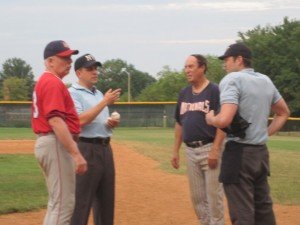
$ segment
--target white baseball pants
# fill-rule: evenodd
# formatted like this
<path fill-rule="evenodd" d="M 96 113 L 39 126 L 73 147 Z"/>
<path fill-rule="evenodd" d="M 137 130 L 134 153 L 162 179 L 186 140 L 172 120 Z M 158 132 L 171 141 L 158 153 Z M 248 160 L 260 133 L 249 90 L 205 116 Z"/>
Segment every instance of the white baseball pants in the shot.
<path fill-rule="evenodd" d="M 195 212 L 199 220 L 202 225 L 225 225 L 224 216 L 223 193 L 222 185 L 218 180 L 220 171 L 221 157 L 221 153 L 218 163 L 218 167 L 215 169 L 210 169 L 208 166 L 208 154 L 212 147 L 212 143 L 200 147 L 194 148 L 186 147 L 187 163 L 187 171 L 189 180 L 190 188 L 190 192 Z"/>
<path fill-rule="evenodd" d="M 35 155 L 43 171 L 46 182 L 47 187 L 49 196 L 47 208 L 47 213 L 44 219 L 44 225 L 69 225 L 74 208 L 75 202 L 75 170 L 73 161 L 70 155 L 63 147 L 54 134 L 46 134 L 48 135 L 38 136 L 35 146 Z"/>

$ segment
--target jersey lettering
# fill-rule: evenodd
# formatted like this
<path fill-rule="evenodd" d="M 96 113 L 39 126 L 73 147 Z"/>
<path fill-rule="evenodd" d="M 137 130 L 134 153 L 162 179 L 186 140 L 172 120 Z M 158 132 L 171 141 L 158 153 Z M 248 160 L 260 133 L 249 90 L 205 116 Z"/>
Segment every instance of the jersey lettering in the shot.
<path fill-rule="evenodd" d="M 201 112 L 208 113 L 210 109 L 210 102 L 209 100 L 205 100 L 205 101 L 193 103 L 189 103 L 183 102 L 181 103 L 180 114 L 181 115 L 185 114 L 186 112 L 193 111 L 197 111 Z"/>
<path fill-rule="evenodd" d="M 38 118 L 39 114 L 38 108 L 37 105 L 37 96 L 35 90 L 33 93 L 33 97 L 32 95 L 33 99 L 33 118 Z"/>

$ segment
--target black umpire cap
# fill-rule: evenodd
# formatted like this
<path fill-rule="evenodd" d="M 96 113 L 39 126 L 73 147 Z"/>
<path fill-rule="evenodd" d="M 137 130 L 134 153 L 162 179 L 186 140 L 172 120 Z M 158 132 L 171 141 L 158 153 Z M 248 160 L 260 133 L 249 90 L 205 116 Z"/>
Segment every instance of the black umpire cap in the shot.
<path fill-rule="evenodd" d="M 96 65 L 100 67 L 103 65 L 100 62 L 96 61 L 94 57 L 90 54 L 86 54 L 76 59 L 74 66 L 75 71 L 83 67 L 86 68 Z"/>
<path fill-rule="evenodd" d="M 224 55 L 217 57 L 222 60 L 223 60 L 228 57 L 233 56 L 242 56 L 243 58 L 250 59 L 252 58 L 252 54 L 251 51 L 245 44 L 241 43 L 236 43 L 231 45 L 230 45 L 225 52 Z"/>

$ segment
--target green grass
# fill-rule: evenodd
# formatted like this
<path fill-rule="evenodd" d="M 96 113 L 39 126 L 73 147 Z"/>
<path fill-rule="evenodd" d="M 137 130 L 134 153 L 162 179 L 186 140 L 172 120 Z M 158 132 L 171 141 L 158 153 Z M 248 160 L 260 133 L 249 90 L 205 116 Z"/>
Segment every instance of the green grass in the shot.
<path fill-rule="evenodd" d="M 16 212 L 21 212 L 38 209 L 45 206 L 47 201 L 47 195 L 44 178 L 33 155 L 12 155 L 0 154 L 0 179 L 1 183 L 0 188 L 0 214 Z"/>
<path fill-rule="evenodd" d="M 44 179 L 41 171 L 33 155 L 10 155 L 2 154 L 0 157 L 0 214 L 12 212 L 20 212 L 37 209 L 45 206 L 47 201 L 47 194 Z M 300 204 L 300 145 L 300 141 L 299 137 L 283 136 L 273 136 L 268 143 L 270 151 L 271 171 L 270 183 L 272 196 L 276 203 L 285 204 Z M 115 128 L 113 139 L 159 162 L 160 168 L 167 172 L 183 174 L 186 172 L 185 158 L 183 148 L 181 151 L 181 166 L 180 170 L 176 170 L 171 167 L 170 162 L 172 154 L 174 135 L 173 129 L 151 128 Z M 30 128 L 0 128 L 0 140 L 9 139 L 36 139 Z"/>
<path fill-rule="evenodd" d="M 174 133 L 173 129 L 153 128 L 119 128 L 115 130 L 113 138 L 114 139 L 127 145 L 131 147 L 138 152 L 155 160 L 159 162 L 160 168 L 168 172 L 180 174 L 184 174 L 186 170 L 185 155 L 182 149 L 180 153 L 181 163 L 180 169 L 176 170 L 171 166 L 170 161 L 172 156 L 173 142 Z"/>
<path fill-rule="evenodd" d="M 284 136 L 274 136 L 269 139 L 268 146 L 270 153 L 271 176 L 269 179 L 273 199 L 276 203 L 285 204 L 300 204 L 300 144 L 300 137 Z M 183 148 L 181 151 L 181 166 L 180 170 L 174 170 L 170 164 L 174 137 L 174 133 L 173 129 L 149 128 L 119 128 L 115 130 L 113 138 L 116 140 L 134 148 L 138 152 L 143 154 L 159 162 L 160 168 L 168 172 L 175 173 L 184 174 L 186 171 L 185 157 Z"/>
<path fill-rule="evenodd" d="M 31 128 L 2 128 L 1 126 L 0 131 L 0 140 L 13 139 L 13 140 L 28 139 L 35 139 L 35 135 L 32 130 Z"/>

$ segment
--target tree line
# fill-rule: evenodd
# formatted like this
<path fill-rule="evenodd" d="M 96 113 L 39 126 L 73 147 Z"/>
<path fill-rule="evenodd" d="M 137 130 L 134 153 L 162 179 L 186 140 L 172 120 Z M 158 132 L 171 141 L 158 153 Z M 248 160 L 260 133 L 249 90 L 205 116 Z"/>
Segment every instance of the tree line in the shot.
<path fill-rule="evenodd" d="M 282 24 L 273 27 L 268 25 L 264 27 L 258 26 L 251 30 L 244 32 L 238 32 L 239 39 L 236 41 L 245 43 L 253 51 L 253 66 L 255 70 L 269 76 L 287 102 L 291 110 L 293 116 L 300 117 L 300 21 L 284 18 Z M 135 101 L 153 102 L 154 101 L 176 101 L 179 91 L 184 87 L 188 85 L 183 70 L 178 71 L 172 69 L 168 66 L 164 66 L 161 71 L 156 74 L 156 78 L 145 72 L 138 70 L 134 66 L 121 59 L 112 59 L 104 62 L 103 67 L 99 69 L 100 77 L 99 81 L 96 86 L 104 93 L 109 89 L 122 88 L 123 92 L 120 101 Z M 0 100 L 6 100 L 10 101 L 17 100 L 31 100 L 31 95 L 35 82 L 31 66 L 23 60 L 19 58 L 12 58 L 5 61 L 0 72 Z M 213 82 L 218 83 L 226 74 L 222 67 L 222 61 L 217 58 L 217 56 L 207 55 L 208 63 L 208 71 L 206 75 Z"/>

